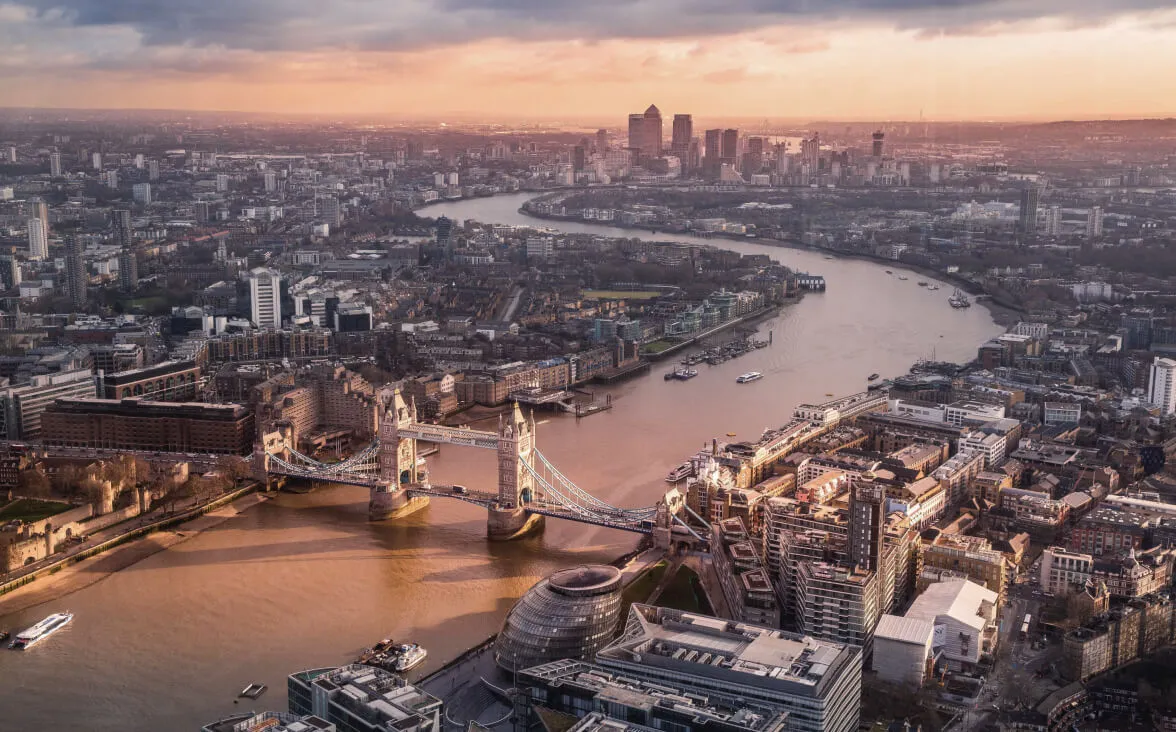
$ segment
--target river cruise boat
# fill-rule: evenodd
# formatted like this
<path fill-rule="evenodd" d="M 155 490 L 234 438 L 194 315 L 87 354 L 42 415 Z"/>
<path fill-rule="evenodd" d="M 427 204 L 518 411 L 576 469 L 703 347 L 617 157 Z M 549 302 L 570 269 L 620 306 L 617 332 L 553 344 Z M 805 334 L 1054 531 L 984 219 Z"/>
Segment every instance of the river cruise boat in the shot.
<path fill-rule="evenodd" d="M 397 649 L 393 664 L 396 671 L 403 673 L 421 664 L 427 658 L 427 651 L 422 647 L 414 643 L 402 645 Z"/>
<path fill-rule="evenodd" d="M 966 294 L 957 288 L 949 299 L 949 303 L 953 308 L 960 309 L 971 307 L 971 303 Z"/>
<path fill-rule="evenodd" d="M 74 614 L 67 612 L 51 615 L 27 629 L 17 634 L 10 644 L 10 648 L 23 650 L 28 648 L 53 634 L 71 622 Z"/>
<path fill-rule="evenodd" d="M 689 477 L 692 473 L 692 466 L 690 462 L 684 462 L 669 472 L 664 480 L 669 483 L 677 483 Z"/>
<path fill-rule="evenodd" d="M 748 372 L 736 378 L 737 383 L 746 383 L 758 380 L 763 378 L 763 374 L 759 372 Z"/>

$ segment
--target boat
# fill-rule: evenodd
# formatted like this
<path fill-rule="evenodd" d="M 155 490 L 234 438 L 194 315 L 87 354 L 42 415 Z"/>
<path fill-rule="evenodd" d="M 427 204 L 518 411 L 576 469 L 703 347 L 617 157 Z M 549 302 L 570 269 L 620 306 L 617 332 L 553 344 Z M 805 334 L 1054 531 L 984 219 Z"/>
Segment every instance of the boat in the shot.
<path fill-rule="evenodd" d="M 692 466 L 690 462 L 684 462 L 668 473 L 665 479 L 666 482 L 671 483 L 676 483 L 689 477 L 692 473 Z"/>
<path fill-rule="evenodd" d="M 829 397 L 833 397 L 834 395 L 834 393 L 826 393 L 825 396 Z"/>
<path fill-rule="evenodd" d="M 0 642 L 8 640 L 11 634 L 9 630 L 0 630 Z"/>
<path fill-rule="evenodd" d="M 919 281 L 918 280 L 917 285 L 921 287 L 925 287 L 928 286 L 928 282 L 924 281 Z"/>
<path fill-rule="evenodd" d="M 679 367 L 670 372 L 666 373 L 664 377 L 665 380 L 687 380 L 696 377 L 698 374 L 698 370 L 691 368 Z"/>
<path fill-rule="evenodd" d="M 400 645 L 395 655 L 394 666 L 395 671 L 403 673 L 417 666 L 424 661 L 427 656 L 427 651 L 422 647 L 414 643 Z"/>
<path fill-rule="evenodd" d="M 729 432 L 725 434 L 727 435 L 726 436 L 730 437 L 734 437 L 738 434 L 733 432 Z"/>
<path fill-rule="evenodd" d="M 931 284 L 928 288 L 929 290 L 936 291 L 940 289 L 940 286 L 937 284 Z"/>
<path fill-rule="evenodd" d="M 898 278 L 900 280 L 905 281 L 909 279 L 907 276 L 903 275 L 899 275 Z"/>
<path fill-rule="evenodd" d="M 753 381 L 758 380 L 763 378 L 763 374 L 759 372 L 748 372 L 736 378 L 737 383 L 747 383 Z"/>
<path fill-rule="evenodd" d="M 885 273 L 889 275 L 892 275 L 894 271 L 890 270 L 885 270 Z"/>
<path fill-rule="evenodd" d="M 23 650 L 50 636 L 72 621 L 74 614 L 67 612 L 53 614 L 27 629 L 17 634 L 10 644 L 10 648 Z"/>
<path fill-rule="evenodd" d="M 240 698 L 247 698 L 255 700 L 265 693 L 268 687 L 264 684 L 255 683 L 251 683 L 240 692 L 238 696 Z"/>
<path fill-rule="evenodd" d="M 832 260 L 836 259 L 834 257 L 830 255 L 827 255 L 823 258 L 826 260 Z"/>
<path fill-rule="evenodd" d="M 873 373 L 867 377 L 869 382 L 870 381 L 874 381 L 878 379 L 880 375 L 877 373 Z"/>
<path fill-rule="evenodd" d="M 953 308 L 960 309 L 971 307 L 971 303 L 966 294 L 957 288 L 949 299 L 949 302 Z"/>

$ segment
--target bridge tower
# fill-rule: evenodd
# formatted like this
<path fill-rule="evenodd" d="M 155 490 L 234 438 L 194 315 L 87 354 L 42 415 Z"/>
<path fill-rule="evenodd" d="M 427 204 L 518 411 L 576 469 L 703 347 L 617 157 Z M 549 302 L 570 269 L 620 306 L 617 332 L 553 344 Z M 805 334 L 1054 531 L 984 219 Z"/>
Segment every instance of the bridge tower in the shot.
<path fill-rule="evenodd" d="M 416 422 L 415 406 L 404 401 L 401 391 L 396 389 L 379 428 L 379 484 L 371 488 L 369 504 L 369 519 L 374 521 L 403 517 L 429 504 L 427 496 L 409 496 L 405 488 L 419 481 L 416 439 L 401 437 L 400 430 Z"/>
<path fill-rule="evenodd" d="M 544 516 L 528 513 L 524 507 L 526 503 L 537 500 L 535 481 L 527 466 L 533 466 L 535 446 L 535 424 L 533 418 L 527 420 L 516 401 L 510 413 L 499 418 L 497 452 L 499 497 L 497 505 L 490 508 L 488 518 L 488 537 L 493 540 L 507 540 L 521 537 L 541 529 Z"/>

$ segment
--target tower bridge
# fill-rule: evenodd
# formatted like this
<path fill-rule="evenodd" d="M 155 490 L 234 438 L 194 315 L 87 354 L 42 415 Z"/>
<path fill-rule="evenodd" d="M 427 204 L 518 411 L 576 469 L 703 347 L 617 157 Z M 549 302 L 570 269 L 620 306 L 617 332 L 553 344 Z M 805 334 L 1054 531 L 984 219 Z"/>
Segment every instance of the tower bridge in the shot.
<path fill-rule="evenodd" d="M 655 536 L 656 543 L 669 546 L 676 535 L 705 543 L 706 527 L 692 527 L 680 516 L 685 508 L 685 495 L 672 487 L 656 505 L 638 508 L 622 508 L 610 504 L 577 486 L 537 449 L 535 420 L 524 416 L 516 401 L 511 411 L 501 416 L 496 432 L 418 423 L 414 407 L 396 390 L 380 422 L 377 439 L 351 457 L 336 463 L 323 463 L 294 450 L 291 430 L 278 424 L 276 430 L 263 434 L 255 446 L 253 465 L 259 479 L 268 482 L 273 475 L 369 487 L 369 518 L 375 520 L 401 518 L 426 506 L 431 498 L 450 498 L 478 505 L 488 511 L 488 536 L 493 539 L 513 539 L 541 529 L 546 516 Z M 418 440 L 497 451 L 497 492 L 474 491 L 460 486 L 435 485 L 428 481 L 417 447 Z"/>

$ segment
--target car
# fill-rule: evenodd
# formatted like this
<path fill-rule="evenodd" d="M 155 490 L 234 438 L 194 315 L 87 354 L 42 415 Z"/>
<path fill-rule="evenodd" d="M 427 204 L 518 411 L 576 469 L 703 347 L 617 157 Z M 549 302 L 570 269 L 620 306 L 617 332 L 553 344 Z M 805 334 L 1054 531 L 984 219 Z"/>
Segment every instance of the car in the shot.
<path fill-rule="evenodd" d="M 460 485 L 452 485 L 452 492 L 455 494 L 459 494 L 463 495 L 468 493 L 468 489 L 464 486 Z"/>

